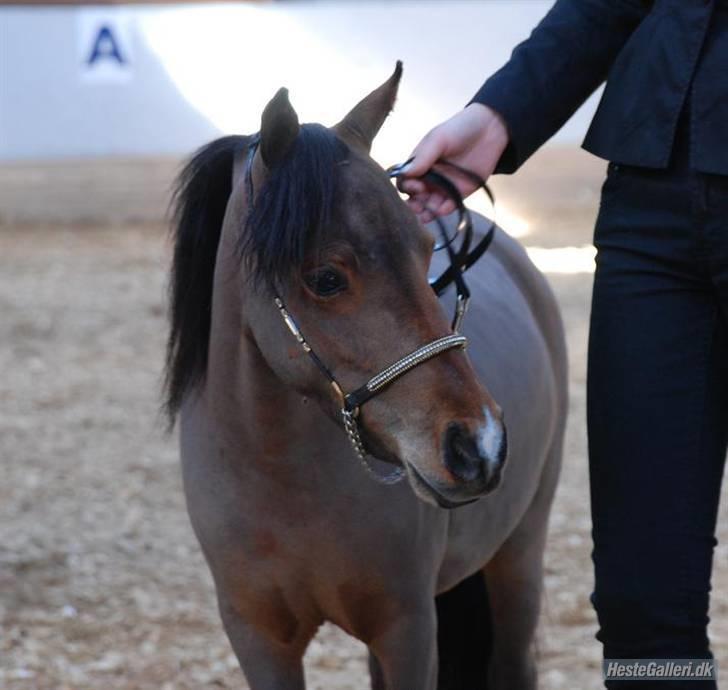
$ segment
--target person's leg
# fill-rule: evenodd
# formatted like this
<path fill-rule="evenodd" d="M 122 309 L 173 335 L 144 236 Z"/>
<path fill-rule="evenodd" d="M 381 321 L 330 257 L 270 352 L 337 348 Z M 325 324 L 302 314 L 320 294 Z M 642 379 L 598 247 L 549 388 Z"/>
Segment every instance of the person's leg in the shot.
<path fill-rule="evenodd" d="M 728 321 L 728 176 L 709 175 L 704 177 L 704 206 L 707 219 L 705 231 L 705 240 L 709 253 L 709 264 L 712 278 L 718 292 L 724 317 Z"/>
<path fill-rule="evenodd" d="M 698 191 L 691 177 L 613 169 L 605 186 L 594 238 L 598 250 L 590 328 L 587 397 L 591 497 L 594 547 L 595 589 L 591 597 L 601 625 L 596 637 L 604 644 L 604 658 L 702 658 L 711 656 L 706 632 L 714 534 L 728 428 L 728 331 L 717 293 L 709 278 L 709 259 L 701 241 L 695 201 Z M 681 687 L 681 683 L 614 681 L 606 684 L 620 690 Z M 702 682 L 689 687 L 715 687 L 714 683 Z"/>

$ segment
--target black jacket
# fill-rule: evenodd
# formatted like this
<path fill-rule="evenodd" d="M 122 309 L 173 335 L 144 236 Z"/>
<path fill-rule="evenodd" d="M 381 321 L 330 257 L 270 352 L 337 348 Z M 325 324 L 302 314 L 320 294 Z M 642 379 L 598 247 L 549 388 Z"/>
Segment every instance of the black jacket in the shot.
<path fill-rule="evenodd" d="M 509 128 L 511 141 L 495 172 L 513 172 L 560 127 L 606 78 L 607 86 L 582 147 L 612 162 L 661 169 L 669 164 L 676 127 L 683 105 L 689 101 L 691 124 L 691 165 L 698 171 L 728 175 L 728 0 L 558 0 L 526 41 L 516 47 L 508 63 L 488 79 L 471 101 L 487 104 L 502 115 Z"/>

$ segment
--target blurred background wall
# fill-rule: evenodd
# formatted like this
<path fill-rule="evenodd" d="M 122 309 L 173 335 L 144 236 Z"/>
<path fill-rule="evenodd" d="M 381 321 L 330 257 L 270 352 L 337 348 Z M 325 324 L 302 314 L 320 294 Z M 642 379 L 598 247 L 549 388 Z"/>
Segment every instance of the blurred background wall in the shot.
<path fill-rule="evenodd" d="M 548 0 L 497 0 L 310 2 L 260 2 L 216 4 L 89 6 L 20 6 L 0 8 L 0 161 L 34 161 L 85 157 L 182 155 L 220 133 L 256 131 L 263 107 L 279 86 L 288 86 L 301 119 L 333 124 L 361 97 L 388 77 L 397 58 L 404 61 L 405 71 L 397 108 L 378 141 L 373 154 L 387 164 L 403 158 L 424 132 L 467 102 L 487 75 L 499 67 L 553 3 Z M 580 141 L 595 103 L 592 98 L 562 131 L 555 141 L 573 143 Z"/>
<path fill-rule="evenodd" d="M 362 97 L 389 77 L 397 59 L 404 60 L 404 74 L 396 107 L 374 143 L 373 156 L 384 166 L 404 160 L 423 134 L 467 103 L 486 77 L 501 66 L 552 5 L 552 0 L 316 0 L 212 3 L 136 2 L 129 4 L 34 4 L 37 0 L 20 0 L 21 4 L 0 7 L 0 225 L 63 223 L 102 224 L 158 223 L 165 218 L 172 182 L 183 157 L 220 134 L 256 132 L 263 108 L 280 86 L 286 86 L 301 120 L 335 124 Z M 537 181 L 526 180 L 530 162 L 514 180 L 498 175 L 499 223 L 520 237 L 530 212 L 525 200 L 564 194 L 552 185 L 568 176 L 573 190 L 583 188 L 584 164 L 598 177 L 603 164 L 577 149 L 598 99 L 596 93 L 535 159 L 554 154 L 535 168 Z M 472 199 L 472 208 L 489 214 L 491 208 L 481 199 Z M 583 194 L 593 199 L 595 182 Z M 517 186 L 523 179 L 529 194 Z"/>

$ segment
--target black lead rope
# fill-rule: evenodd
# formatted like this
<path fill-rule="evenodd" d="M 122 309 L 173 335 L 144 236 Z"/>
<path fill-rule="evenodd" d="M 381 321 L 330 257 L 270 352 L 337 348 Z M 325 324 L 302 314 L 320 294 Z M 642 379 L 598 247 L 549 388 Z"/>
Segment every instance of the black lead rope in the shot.
<path fill-rule="evenodd" d="M 491 220 L 490 226 L 485 234 L 475 246 L 471 249 L 474 234 L 472 217 L 463 200 L 462 196 L 457 188 L 449 178 L 434 169 L 431 169 L 420 178 L 439 188 L 455 203 L 458 216 L 455 235 L 449 237 L 444 221 L 438 217 L 433 220 L 437 225 L 442 241 L 434 250 L 447 250 L 450 265 L 441 275 L 429 282 L 436 295 L 441 296 L 451 284 L 455 285 L 458 299 L 466 303 L 470 296 L 470 292 L 462 274 L 480 259 L 487 250 L 492 242 L 495 232 L 495 222 Z M 483 179 L 472 171 L 446 160 L 441 160 L 437 163 L 451 168 L 469 179 L 484 191 L 493 207 L 495 203 L 494 195 Z M 401 164 L 395 165 L 386 170 L 391 178 L 403 177 L 403 169 L 414 159 L 410 159 Z M 453 246 L 457 235 L 461 236 L 460 246 L 455 250 Z"/>

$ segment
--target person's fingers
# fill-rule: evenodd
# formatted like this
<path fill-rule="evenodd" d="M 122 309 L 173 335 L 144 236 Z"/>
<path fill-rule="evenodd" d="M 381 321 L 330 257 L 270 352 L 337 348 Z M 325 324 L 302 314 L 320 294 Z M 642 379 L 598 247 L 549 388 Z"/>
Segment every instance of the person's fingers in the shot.
<path fill-rule="evenodd" d="M 432 198 L 436 200 L 436 203 L 440 203 L 444 197 L 443 188 L 424 179 L 413 179 L 401 177 L 397 179 L 397 188 L 402 192 L 406 194 L 411 198 L 415 197 L 426 198 Z M 461 188 L 461 184 L 456 184 L 456 187 Z"/>
<path fill-rule="evenodd" d="M 423 193 L 410 196 L 406 201 L 410 209 L 418 216 L 427 210 L 429 220 L 436 216 L 440 216 L 447 215 L 455 211 L 457 207 L 455 201 L 449 197 L 444 195 L 439 189 L 437 191 L 429 192 L 427 190 Z"/>
<path fill-rule="evenodd" d="M 412 153 L 413 161 L 403 169 L 403 174 L 410 177 L 419 177 L 425 174 L 443 154 L 446 146 L 442 133 L 436 128 L 423 138 Z"/>
<path fill-rule="evenodd" d="M 449 179 L 452 184 L 457 188 L 463 198 L 465 198 L 474 192 L 479 186 L 479 179 L 477 183 L 474 178 L 467 174 L 458 170 L 457 168 L 447 164 L 447 162 L 442 162 L 435 167 L 435 170 L 439 172 Z M 474 172 L 473 175 L 479 174 Z"/>
<path fill-rule="evenodd" d="M 433 220 L 435 216 L 429 209 L 425 209 L 422 213 L 420 213 L 418 217 L 423 224 L 427 224 Z"/>
<path fill-rule="evenodd" d="M 399 190 L 411 196 L 415 196 L 423 194 L 426 192 L 426 185 L 424 181 L 418 179 L 402 177 L 398 177 L 397 180 L 397 186 Z"/>
<path fill-rule="evenodd" d="M 427 206 L 432 212 L 437 213 L 437 210 L 448 197 L 444 196 L 442 192 L 438 190 L 439 191 L 432 192 L 429 196 L 426 203 Z"/>
<path fill-rule="evenodd" d="M 442 204 L 436 210 L 437 216 L 443 216 L 452 213 L 456 210 L 456 205 L 453 200 L 448 198 L 444 200 Z"/>
<path fill-rule="evenodd" d="M 407 200 L 408 207 L 417 215 L 423 211 L 425 207 L 425 203 L 420 199 L 416 198 L 412 198 Z"/>

